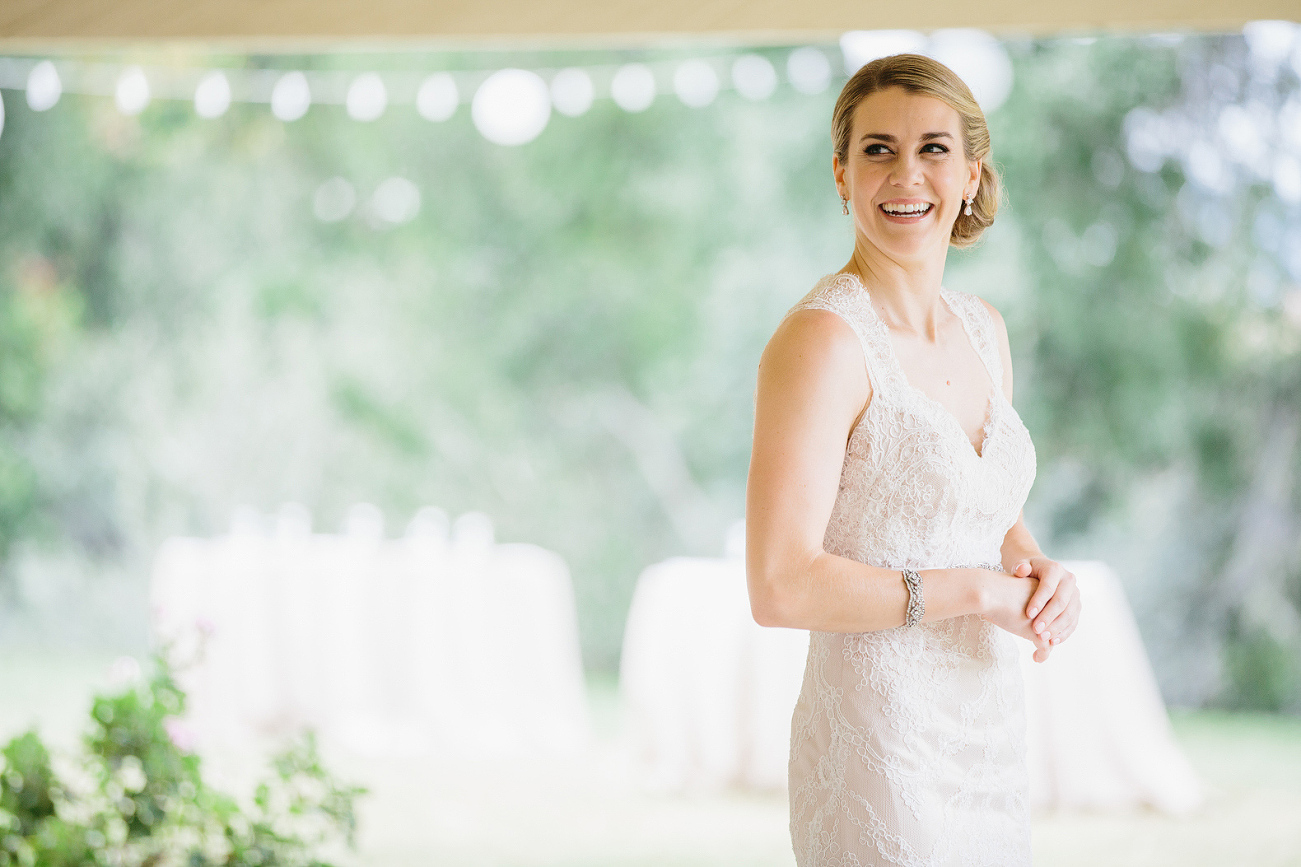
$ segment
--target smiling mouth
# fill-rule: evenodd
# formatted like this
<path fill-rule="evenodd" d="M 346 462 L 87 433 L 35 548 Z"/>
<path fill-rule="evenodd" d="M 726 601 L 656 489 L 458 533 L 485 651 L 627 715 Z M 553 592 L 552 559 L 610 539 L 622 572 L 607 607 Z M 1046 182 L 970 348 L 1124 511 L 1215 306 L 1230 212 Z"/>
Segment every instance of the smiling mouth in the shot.
<path fill-rule="evenodd" d="M 919 219 L 925 216 L 935 207 L 929 203 L 901 204 L 886 203 L 878 206 L 883 213 L 889 217 L 896 219 L 913 220 Z"/>

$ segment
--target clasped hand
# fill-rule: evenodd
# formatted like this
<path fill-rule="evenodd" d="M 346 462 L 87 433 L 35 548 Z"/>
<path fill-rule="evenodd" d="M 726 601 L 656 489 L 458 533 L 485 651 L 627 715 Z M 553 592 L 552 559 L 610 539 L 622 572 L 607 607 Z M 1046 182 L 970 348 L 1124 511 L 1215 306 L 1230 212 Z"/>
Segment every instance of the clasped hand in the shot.
<path fill-rule="evenodd" d="M 1002 592 L 998 593 L 985 618 L 996 625 L 1035 644 L 1034 660 L 1041 663 L 1047 660 L 1052 648 L 1070 636 L 1077 626 L 1081 606 L 1075 576 L 1059 563 L 1046 557 L 1033 557 L 1018 561 L 997 585 Z"/>

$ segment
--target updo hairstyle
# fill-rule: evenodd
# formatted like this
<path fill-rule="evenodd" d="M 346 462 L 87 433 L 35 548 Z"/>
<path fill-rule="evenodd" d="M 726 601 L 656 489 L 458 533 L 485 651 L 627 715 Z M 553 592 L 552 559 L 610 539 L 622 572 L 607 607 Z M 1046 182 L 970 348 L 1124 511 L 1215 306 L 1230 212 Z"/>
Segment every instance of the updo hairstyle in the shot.
<path fill-rule="evenodd" d="M 911 93 L 936 98 L 953 108 L 959 114 L 966 158 L 971 161 L 980 160 L 982 164 L 978 189 L 971 203 L 972 215 L 967 217 L 961 209 L 953 226 L 950 242 L 956 248 L 971 246 L 992 223 L 997 212 L 1001 193 L 998 174 L 990 159 L 990 138 L 984 114 L 966 84 L 948 67 L 931 58 L 916 54 L 899 54 L 874 60 L 861 67 L 844 85 L 834 108 L 832 123 L 832 136 L 835 153 L 843 166 L 848 159 L 854 112 L 860 102 L 874 92 L 897 86 Z"/>

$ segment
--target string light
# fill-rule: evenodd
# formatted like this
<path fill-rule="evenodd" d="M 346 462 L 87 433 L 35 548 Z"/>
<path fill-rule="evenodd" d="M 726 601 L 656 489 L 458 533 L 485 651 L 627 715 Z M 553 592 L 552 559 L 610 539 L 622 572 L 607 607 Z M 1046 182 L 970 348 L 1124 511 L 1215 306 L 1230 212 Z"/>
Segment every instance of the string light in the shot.
<path fill-rule="evenodd" d="M 336 70 L 196 69 L 118 65 L 70 59 L 0 58 L 0 89 L 25 90 L 28 104 L 35 112 L 55 108 L 64 93 L 112 96 L 119 110 L 128 116 L 142 113 L 154 99 L 191 99 L 197 116 L 208 119 L 224 116 L 233 102 L 268 104 L 273 115 L 287 124 L 303 117 L 313 104 L 341 105 L 352 119 L 365 123 L 380 119 L 392 104 L 413 104 L 420 116 L 434 123 L 450 120 L 470 93 L 472 121 L 485 138 L 501 144 L 518 145 L 534 140 L 547 127 L 553 110 L 568 117 L 582 117 L 598 99 L 609 99 L 624 112 L 637 113 L 648 110 L 661 92 L 671 91 L 683 105 L 701 109 L 714 103 L 723 90 L 733 90 L 745 100 L 760 101 L 772 97 L 784 79 L 795 92 L 811 95 L 825 93 L 834 75 L 832 61 L 823 49 L 809 46 L 794 49 L 781 58 L 782 76 L 772 55 L 757 53 L 533 70 L 454 70 L 426 73 L 396 71 L 353 74 Z M 912 31 L 854 31 L 843 35 L 839 46 L 847 73 L 878 55 L 916 49 L 949 63 L 968 80 L 987 112 L 1004 100 L 1011 85 L 1011 62 L 996 39 L 980 31 L 938 31 L 928 37 Z M 1262 30 L 1255 40 L 1272 59 L 1275 55 L 1273 33 Z"/>
<path fill-rule="evenodd" d="M 360 75 L 353 81 L 348 90 L 346 100 L 346 109 L 349 116 L 358 121 L 367 122 L 376 120 L 384 113 L 388 101 L 387 90 L 380 76 L 372 71 Z"/>
<path fill-rule="evenodd" d="M 231 89 L 227 78 L 220 70 L 214 70 L 205 74 L 200 80 L 195 90 L 194 102 L 196 113 L 201 118 L 210 119 L 218 117 L 226 112 L 231 102 Z"/>
<path fill-rule="evenodd" d="M 114 94 L 116 106 L 122 114 L 130 116 L 139 114 L 148 104 L 150 100 L 150 91 L 148 79 L 142 69 L 138 66 L 130 66 L 122 71 L 117 81 Z"/>
<path fill-rule="evenodd" d="M 313 212 L 320 221 L 328 223 L 337 222 L 347 217 L 356 205 L 356 195 L 353 185 L 343 177 L 333 177 L 323 182 L 317 189 L 313 198 Z"/>
<path fill-rule="evenodd" d="M 787 72 L 790 83 L 797 91 L 809 95 L 815 95 L 824 91 L 829 83 L 831 71 L 830 64 L 824 52 L 812 47 L 804 47 L 793 51 L 787 59 Z"/>
<path fill-rule="evenodd" d="M 383 224 L 398 225 L 409 221 L 419 214 L 421 199 L 418 187 L 411 181 L 402 177 L 394 176 L 383 180 L 376 188 L 369 201 L 368 206 L 370 212 L 376 220 Z"/>
<path fill-rule="evenodd" d="M 417 109 L 421 116 L 430 121 L 439 122 L 447 120 L 454 114 L 459 102 L 459 94 L 455 79 L 447 73 L 436 73 L 429 76 L 422 82 L 416 98 Z"/>
<path fill-rule="evenodd" d="M 1011 91 L 1013 79 L 1013 71 L 1010 58 L 1000 42 L 990 34 L 974 29 L 938 30 L 932 34 L 926 47 L 926 53 L 950 68 L 966 82 L 984 112 L 992 112 L 1005 102 Z"/>
<path fill-rule="evenodd" d="M 29 106 L 33 111 L 42 112 L 50 109 L 59 101 L 62 91 L 62 84 L 56 68 L 50 60 L 44 60 L 34 66 L 28 76 L 26 84 L 26 99 Z"/>
<path fill-rule="evenodd" d="M 878 31 L 848 31 L 841 36 L 839 43 L 844 59 L 845 72 L 851 75 L 867 63 L 878 58 L 900 53 L 924 53 L 926 37 L 919 32 L 907 30 L 880 30 Z"/>
<path fill-rule="evenodd" d="M 519 69 L 506 69 L 497 72 L 487 78 L 476 92 L 471 105 L 472 119 L 479 132 L 490 141 L 503 145 L 519 145 L 534 140 L 546 126 L 550 118 L 551 98 L 547 84 L 535 72 Z"/>
<path fill-rule="evenodd" d="M 630 63 L 620 67 L 615 74 L 610 86 L 612 98 L 619 107 L 630 113 L 639 113 L 650 107 L 656 97 L 656 84 L 653 72 L 643 63 Z"/>
<path fill-rule="evenodd" d="M 777 84 L 777 75 L 772 63 L 764 56 L 756 54 L 745 54 L 735 60 L 732 67 L 732 76 L 734 87 L 745 98 L 752 101 L 760 101 L 768 98 L 775 91 Z"/>
<path fill-rule="evenodd" d="M 274 115 L 283 122 L 292 122 L 302 117 L 311 105 L 311 92 L 305 75 L 298 71 L 291 71 L 281 76 L 275 83 L 271 96 L 271 108 Z"/>
<path fill-rule="evenodd" d="M 573 67 L 563 69 L 554 76 L 550 85 L 552 101 L 556 109 L 565 115 L 572 117 L 580 116 L 590 109 L 595 95 L 592 79 L 586 71 Z"/>
<path fill-rule="evenodd" d="M 720 84 L 719 78 L 713 67 L 703 60 L 694 59 L 683 62 L 674 73 L 674 89 L 680 100 L 689 107 L 698 108 L 704 107 L 713 102 L 719 92 Z"/>

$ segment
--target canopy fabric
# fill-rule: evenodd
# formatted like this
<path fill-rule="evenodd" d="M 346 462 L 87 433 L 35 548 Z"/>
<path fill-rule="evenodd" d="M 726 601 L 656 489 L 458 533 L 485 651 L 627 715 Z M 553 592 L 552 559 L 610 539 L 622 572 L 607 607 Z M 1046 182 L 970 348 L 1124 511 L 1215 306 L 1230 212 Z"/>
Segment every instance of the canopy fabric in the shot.
<path fill-rule="evenodd" d="M 559 42 L 657 37 L 716 37 L 762 42 L 819 41 L 849 30 L 978 27 L 998 33 L 1046 35 L 1106 31 L 1236 30 L 1252 19 L 1301 19 L 1301 0 L 1124 0 L 1024 2 L 1020 0 L 934 0 L 928 3 L 869 4 L 863 0 L 664 0 L 650 4 L 604 0 L 229 0 L 4 0 L 0 5 L 0 43 L 20 44 L 195 40 L 239 43 L 392 40 L 478 42 Z"/>

